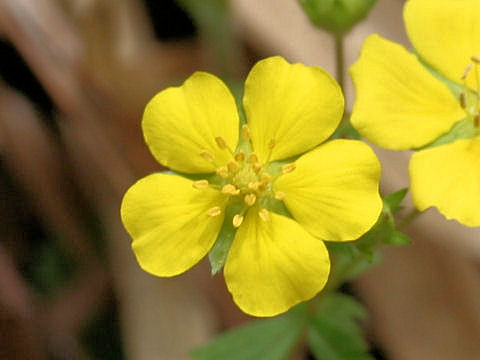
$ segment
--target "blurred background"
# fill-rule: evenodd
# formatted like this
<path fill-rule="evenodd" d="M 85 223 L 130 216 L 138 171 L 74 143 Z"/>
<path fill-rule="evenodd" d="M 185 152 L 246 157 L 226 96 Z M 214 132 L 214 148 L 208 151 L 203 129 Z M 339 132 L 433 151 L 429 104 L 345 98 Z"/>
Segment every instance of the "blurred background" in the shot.
<path fill-rule="evenodd" d="M 158 279 L 141 271 L 130 249 L 130 240 L 120 224 L 119 206 L 123 193 L 136 179 L 162 168 L 151 157 L 141 135 L 140 122 L 145 104 L 157 92 L 170 85 L 180 83 L 195 70 L 211 71 L 226 80 L 237 95 L 250 66 L 263 57 L 280 54 L 290 61 L 322 66 L 335 74 L 333 39 L 326 33 L 312 27 L 295 0 L 101 0 L 0 0 L 0 359 L 98 359 L 167 360 L 188 359 L 188 349 L 203 344 L 221 331 L 251 320 L 234 306 L 221 275 L 211 278 L 206 260 L 179 278 Z M 480 359 L 480 234 L 478 229 L 466 229 L 430 210 L 407 228 L 414 241 L 412 246 L 386 249 L 383 264 L 344 289 L 363 301 L 372 313 L 365 326 L 372 351 L 378 359 L 417 360 Z M 347 65 L 354 63 L 363 40 L 372 31 L 409 46 L 402 22 L 402 0 L 379 0 L 368 19 L 346 36 L 345 51 Z M 408 154 L 375 149 L 383 162 L 382 189 L 386 193 L 408 186 Z M 346 84 L 347 108 L 352 106 L 354 93 L 349 79 Z"/>

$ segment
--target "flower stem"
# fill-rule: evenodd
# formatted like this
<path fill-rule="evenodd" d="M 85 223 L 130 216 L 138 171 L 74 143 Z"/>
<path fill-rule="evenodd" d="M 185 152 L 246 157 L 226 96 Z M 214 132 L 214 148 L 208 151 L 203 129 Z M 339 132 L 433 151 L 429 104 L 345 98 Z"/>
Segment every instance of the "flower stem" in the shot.
<path fill-rule="evenodd" d="M 343 40 L 344 40 L 343 35 L 334 35 L 335 52 L 336 70 L 336 77 L 339 84 L 343 91 L 344 87 L 344 52 L 343 45 L 344 47 Z"/>

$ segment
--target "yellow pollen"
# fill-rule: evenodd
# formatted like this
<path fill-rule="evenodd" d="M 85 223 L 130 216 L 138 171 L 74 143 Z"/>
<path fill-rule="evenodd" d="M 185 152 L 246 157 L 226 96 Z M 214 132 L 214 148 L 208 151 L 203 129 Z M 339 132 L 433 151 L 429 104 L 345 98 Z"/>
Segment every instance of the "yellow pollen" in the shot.
<path fill-rule="evenodd" d="M 245 203 L 249 206 L 253 206 L 255 203 L 256 199 L 256 195 L 252 193 L 245 195 L 244 200 Z"/>
<path fill-rule="evenodd" d="M 232 159 L 228 161 L 227 166 L 229 171 L 232 172 L 237 172 L 240 167 L 240 166 L 237 161 L 236 161 Z"/>
<path fill-rule="evenodd" d="M 280 191 L 275 192 L 275 196 L 274 194 L 275 199 L 279 200 L 283 200 L 285 197 L 285 193 Z"/>
<path fill-rule="evenodd" d="M 194 181 L 192 186 L 197 189 L 204 189 L 208 188 L 209 184 L 208 180 L 197 180 L 199 181 Z"/>
<path fill-rule="evenodd" d="M 282 166 L 282 173 L 284 174 L 289 173 L 295 170 L 296 168 L 296 164 L 294 163 L 290 163 Z"/>
<path fill-rule="evenodd" d="M 207 215 L 213 217 L 215 217 L 221 214 L 221 208 L 218 206 L 216 206 L 211 208 L 207 211 Z"/>
<path fill-rule="evenodd" d="M 232 222 L 234 227 L 237 228 L 241 225 L 244 219 L 244 216 L 240 215 L 241 214 L 237 214 L 233 217 L 233 221 Z"/>
<path fill-rule="evenodd" d="M 228 169 L 226 166 L 223 166 L 216 169 L 216 174 L 222 178 L 227 179 L 229 174 Z"/>
<path fill-rule="evenodd" d="M 220 149 L 226 149 L 228 146 L 225 139 L 222 137 L 219 136 L 215 138 L 215 140 Z"/>
<path fill-rule="evenodd" d="M 235 187 L 235 186 L 231 184 L 228 184 L 223 186 L 221 192 L 225 194 L 232 195 L 238 195 L 240 192 L 240 190 Z"/>
<path fill-rule="evenodd" d="M 275 147 L 276 143 L 277 142 L 273 139 L 271 139 L 268 144 L 268 148 L 271 149 L 273 149 Z"/>
<path fill-rule="evenodd" d="M 235 156 L 235 160 L 239 162 L 243 162 L 244 161 L 246 156 L 244 151 L 242 150 L 240 150 Z"/>
<path fill-rule="evenodd" d="M 214 154 L 207 150 L 203 150 L 200 152 L 200 156 L 202 156 L 205 160 L 209 162 L 213 162 L 215 159 L 215 158 Z"/>
<path fill-rule="evenodd" d="M 258 162 L 259 162 L 257 154 L 254 152 L 252 152 L 249 157 L 249 162 L 253 164 L 257 163 Z"/>
<path fill-rule="evenodd" d="M 243 125 L 242 127 L 241 136 L 243 140 L 250 140 L 251 136 L 251 133 L 249 128 L 248 125 Z"/>
<path fill-rule="evenodd" d="M 271 221 L 270 220 L 270 215 L 269 211 L 263 208 L 263 209 L 260 210 L 258 214 L 261 219 L 265 222 Z"/>

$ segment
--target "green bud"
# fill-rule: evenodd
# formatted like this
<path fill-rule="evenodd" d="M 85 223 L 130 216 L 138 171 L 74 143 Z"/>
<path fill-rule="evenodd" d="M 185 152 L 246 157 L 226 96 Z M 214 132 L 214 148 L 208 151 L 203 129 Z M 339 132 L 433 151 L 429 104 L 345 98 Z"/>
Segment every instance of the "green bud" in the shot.
<path fill-rule="evenodd" d="M 299 0 L 300 4 L 314 25 L 337 35 L 342 35 L 346 33 L 357 23 L 366 17 L 373 6 L 376 2 L 376 0 Z"/>

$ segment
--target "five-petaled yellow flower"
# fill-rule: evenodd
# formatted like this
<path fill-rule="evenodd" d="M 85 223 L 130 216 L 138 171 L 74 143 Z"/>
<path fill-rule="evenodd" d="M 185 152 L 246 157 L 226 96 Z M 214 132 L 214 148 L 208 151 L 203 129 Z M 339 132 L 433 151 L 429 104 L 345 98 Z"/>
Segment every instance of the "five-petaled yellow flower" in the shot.
<path fill-rule="evenodd" d="M 317 146 L 331 135 L 342 117 L 344 102 L 340 88 L 333 78 L 321 68 L 289 63 L 280 57 L 271 57 L 258 62 L 250 72 L 245 84 L 243 103 L 247 124 L 241 126 L 234 98 L 224 83 L 210 73 L 196 72 L 179 87 L 171 87 L 157 94 L 147 105 L 142 123 L 145 140 L 155 158 L 165 166 L 185 174 L 203 174 L 194 181 L 183 176 L 159 173 L 147 176 L 136 183 L 125 194 L 121 209 L 122 220 L 133 241 L 132 246 L 137 259 L 144 270 L 158 276 L 173 276 L 185 272 L 205 256 L 215 243 L 227 213 L 232 207 L 239 210 L 230 220 L 237 230 L 224 267 L 224 277 L 235 302 L 244 312 L 257 316 L 273 316 L 315 296 L 326 284 L 330 268 L 329 256 L 323 240 L 336 241 L 354 240 L 371 228 L 378 218 L 382 205 L 378 192 L 380 165 L 372 150 L 361 141 L 337 140 Z M 274 212 L 282 202 L 293 218 Z"/>
<path fill-rule="evenodd" d="M 409 0 L 404 7 L 404 19 L 407 31 L 416 53 L 410 53 L 401 46 L 384 39 L 377 35 L 371 35 L 363 46 L 360 58 L 351 69 L 357 95 L 352 116 L 352 123 L 363 136 L 377 145 L 395 150 L 414 149 L 421 150 L 413 154 L 409 168 L 413 202 L 420 211 L 434 206 L 449 219 L 453 218 L 468 226 L 480 226 L 480 100 L 480 0 Z M 432 145 L 425 149 L 419 149 L 427 145 Z M 457 132 L 446 135 L 450 131 Z"/>

